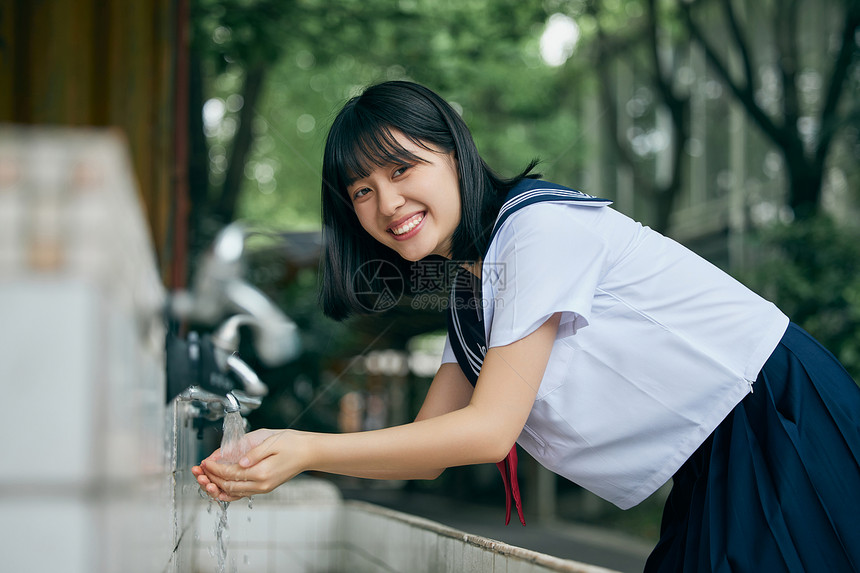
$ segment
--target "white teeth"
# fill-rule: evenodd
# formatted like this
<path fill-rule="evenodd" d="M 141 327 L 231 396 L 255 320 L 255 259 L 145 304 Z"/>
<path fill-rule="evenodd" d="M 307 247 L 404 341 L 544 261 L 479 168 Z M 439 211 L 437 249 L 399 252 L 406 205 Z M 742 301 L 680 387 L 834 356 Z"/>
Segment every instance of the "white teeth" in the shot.
<path fill-rule="evenodd" d="M 407 233 L 413 229 L 423 220 L 424 216 L 423 214 L 417 214 L 398 227 L 392 229 L 393 234 L 397 235 L 401 235 Z"/>

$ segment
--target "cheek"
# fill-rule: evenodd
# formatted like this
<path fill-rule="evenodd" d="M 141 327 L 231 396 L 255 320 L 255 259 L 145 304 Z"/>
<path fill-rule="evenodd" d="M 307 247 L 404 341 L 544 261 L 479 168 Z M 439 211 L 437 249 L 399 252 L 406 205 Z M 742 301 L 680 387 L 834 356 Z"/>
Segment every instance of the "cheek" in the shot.
<path fill-rule="evenodd" d="M 448 216 L 454 226 L 459 225 L 461 214 L 461 208 L 459 190 L 454 191 L 456 192 L 451 193 L 446 202 Z"/>
<path fill-rule="evenodd" d="M 356 208 L 355 213 L 360 225 L 366 232 L 372 236 L 377 236 L 378 232 L 374 225 L 374 219 L 371 214 L 369 209 Z"/>

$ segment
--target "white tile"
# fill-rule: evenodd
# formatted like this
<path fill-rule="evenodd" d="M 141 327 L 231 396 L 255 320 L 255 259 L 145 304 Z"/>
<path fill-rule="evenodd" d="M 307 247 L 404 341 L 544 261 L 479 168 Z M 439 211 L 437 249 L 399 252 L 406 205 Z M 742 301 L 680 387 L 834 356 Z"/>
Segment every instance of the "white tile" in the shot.
<path fill-rule="evenodd" d="M 163 573 L 180 573 L 184 571 L 196 571 L 193 567 L 193 561 L 186 562 L 187 569 L 181 569 L 180 556 L 175 552 L 171 554 L 166 567 Z"/>
<path fill-rule="evenodd" d="M 244 573 L 265 573 L 274 570 L 274 564 L 269 562 L 274 561 L 274 557 L 272 551 L 266 548 L 238 548 L 232 545 L 228 548 L 227 559 L 227 571 L 232 571 L 235 564 L 235 570 Z"/>
<path fill-rule="evenodd" d="M 95 477 L 98 469 L 95 463 L 93 438 L 96 427 L 98 396 L 95 386 L 100 379 L 93 360 L 98 356 L 98 303 L 95 293 L 78 281 L 33 281 L 0 284 L 0 348 L 7 349 L 0 363 L 0 379 L 13 384 L 16 390 L 8 395 L 3 415 L 0 419 L 0 434 L 10 436 L 20 435 L 20 439 L 8 440 L 4 446 L 6 462 L 0 466 L 0 485 L 26 483 L 30 485 L 84 480 Z M 32 424 L 33 407 L 50 414 L 44 423 Z M 44 455 L 42 444 L 52 444 L 52 456 Z M 27 475 L 20 475 L 20 467 L 27 467 Z M 28 429 L 22 436 L 21 428 Z"/>
<path fill-rule="evenodd" d="M 464 544 L 463 563 L 463 571 L 476 572 L 483 571 L 483 549 L 470 544 Z"/>
<path fill-rule="evenodd" d="M 287 548 L 279 547 L 272 551 L 273 563 L 273 571 L 280 573 L 314 573 L 327 570 L 319 566 L 320 562 L 334 562 L 336 555 L 332 552 L 319 551 L 319 550 L 294 547 Z M 347 569 L 349 572 L 353 569 Z"/>
<path fill-rule="evenodd" d="M 217 525 L 220 510 L 215 502 L 210 502 L 202 500 L 195 519 L 195 527 L 196 533 L 195 538 L 201 545 L 211 545 L 216 539 L 215 533 Z"/>
<path fill-rule="evenodd" d="M 437 556 L 438 570 L 447 573 L 458 573 L 463 570 L 463 543 L 459 540 L 450 537 L 440 536 L 437 545 Z"/>
<path fill-rule="evenodd" d="M 498 553 L 494 554 L 492 569 L 491 569 L 493 573 L 508 573 L 508 564 L 510 560 L 508 556 Z"/>
<path fill-rule="evenodd" d="M 194 573 L 216 573 L 218 570 L 218 566 L 213 547 L 200 545 L 193 550 L 193 569 Z"/>
<path fill-rule="evenodd" d="M 199 514 L 201 509 L 205 509 L 211 498 L 203 499 L 200 494 L 200 489 L 189 469 L 185 469 L 167 475 L 166 481 L 175 491 L 167 490 L 164 497 L 175 505 L 176 519 L 181 529 L 190 526 Z"/>
<path fill-rule="evenodd" d="M 399 550 L 406 543 L 407 539 L 402 530 L 389 520 L 382 516 L 368 513 L 366 517 L 366 525 L 361 531 L 363 543 L 361 547 L 369 554 L 389 565 L 394 561 Z"/>
<path fill-rule="evenodd" d="M 484 549 L 482 552 L 481 567 L 478 571 L 487 572 L 493 572 L 496 554 L 492 551 L 488 549 Z"/>
<path fill-rule="evenodd" d="M 438 542 L 438 533 L 419 527 L 413 526 L 409 528 L 409 550 L 405 562 L 400 562 L 409 567 L 411 563 L 415 571 L 425 571 L 429 573 L 435 573 L 436 569 L 430 568 L 430 563 L 434 561 Z"/>
<path fill-rule="evenodd" d="M 98 516 L 98 528 L 95 541 L 101 553 L 102 571 L 123 571 L 129 573 L 144 573 L 163 568 L 168 560 L 175 544 L 171 543 L 172 535 L 167 525 L 166 519 L 169 515 L 165 507 L 160 507 L 148 497 L 146 487 L 121 494 L 112 492 L 90 504 L 97 508 Z"/>
<path fill-rule="evenodd" d="M 184 544 L 183 542 L 171 556 L 171 561 L 176 564 L 176 569 L 175 573 L 185 573 L 195 571 L 194 564 L 196 549 L 192 544 Z M 157 571 L 158 569 L 154 567 L 149 570 L 152 571 Z"/>
<path fill-rule="evenodd" d="M 227 510 L 230 539 L 231 546 L 264 546 L 274 541 L 272 523 L 274 519 L 271 511 L 265 508 L 256 507 L 252 509 L 248 509 L 246 500 L 241 500 L 231 503 Z"/>
<path fill-rule="evenodd" d="M 91 573 L 96 571 L 96 547 L 92 536 L 97 524 L 92 510 L 83 500 L 59 496 L 44 499 L 24 498 L 13 499 L 6 497 L 0 500 L 0 550 L 3 570 L 18 573 L 41 573 L 47 571 L 61 571 L 65 573 Z"/>
<path fill-rule="evenodd" d="M 358 573 L 378 573 L 381 571 L 390 571 L 390 569 L 385 569 L 381 568 L 378 561 L 373 556 L 355 548 L 347 547 L 343 547 L 340 552 L 336 554 L 338 560 L 332 564 L 330 570 L 321 569 L 318 571 L 324 571 Z M 408 573 L 412 573 L 411 569 Z"/>
<path fill-rule="evenodd" d="M 271 534 L 278 545 L 287 544 L 291 546 L 298 544 L 306 545 L 313 541 L 313 531 L 308 527 L 308 523 L 313 519 L 314 511 L 312 506 L 300 506 L 290 505 L 288 506 L 276 506 L 270 510 L 272 514 L 271 529 Z"/>
<path fill-rule="evenodd" d="M 26 213 L 23 202 L 23 197 L 13 189 L 0 187 L 0 249 L 0 275 L 7 276 L 13 276 L 22 270 L 24 259 Z M 0 164 L 0 171 L 4 166 Z"/>
<path fill-rule="evenodd" d="M 544 573 L 547 570 L 533 563 L 521 559 L 509 558 L 507 566 L 507 573 Z"/>
<path fill-rule="evenodd" d="M 341 518 L 341 505 L 327 504 L 318 505 L 312 519 L 313 529 L 313 539 L 316 544 L 328 544 L 338 540 L 339 528 L 339 522 Z"/>

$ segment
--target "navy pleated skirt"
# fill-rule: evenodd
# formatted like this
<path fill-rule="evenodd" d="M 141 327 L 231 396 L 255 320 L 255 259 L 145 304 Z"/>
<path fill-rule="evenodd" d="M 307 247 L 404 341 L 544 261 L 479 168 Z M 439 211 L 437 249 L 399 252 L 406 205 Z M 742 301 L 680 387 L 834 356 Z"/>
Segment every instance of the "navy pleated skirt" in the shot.
<path fill-rule="evenodd" d="M 836 573 L 860 571 L 860 389 L 836 359 L 804 330 L 792 323 L 755 382 L 753 391 L 732 412 L 676 474 L 663 516 L 661 538 L 647 562 L 645 572 L 819 572 Z"/>

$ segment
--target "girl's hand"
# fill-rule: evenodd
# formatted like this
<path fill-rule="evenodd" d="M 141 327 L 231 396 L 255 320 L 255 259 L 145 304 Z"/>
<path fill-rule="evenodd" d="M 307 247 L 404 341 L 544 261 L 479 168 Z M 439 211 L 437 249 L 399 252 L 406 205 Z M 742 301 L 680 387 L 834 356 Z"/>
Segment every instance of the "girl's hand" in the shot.
<path fill-rule="evenodd" d="M 237 463 L 224 463 L 220 461 L 220 449 L 191 470 L 200 485 L 212 498 L 221 501 L 234 501 L 243 497 L 269 492 L 306 469 L 302 463 L 299 454 L 303 441 L 300 432 L 289 430 L 272 430 L 263 429 L 248 433 L 245 437 L 251 450 Z"/>

